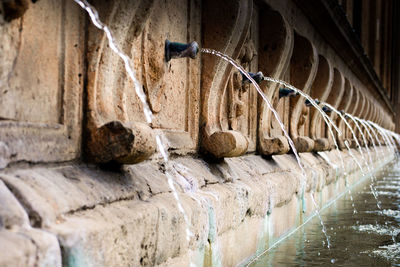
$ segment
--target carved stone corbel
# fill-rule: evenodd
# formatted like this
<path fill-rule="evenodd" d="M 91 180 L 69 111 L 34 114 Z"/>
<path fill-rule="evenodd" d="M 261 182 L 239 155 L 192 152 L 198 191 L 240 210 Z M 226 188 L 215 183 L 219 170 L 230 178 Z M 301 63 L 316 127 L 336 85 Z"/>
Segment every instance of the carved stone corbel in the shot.
<path fill-rule="evenodd" d="M 352 105 L 350 105 L 347 112 L 345 113 L 354 114 L 360 104 L 359 102 L 360 96 L 360 94 L 358 90 L 353 86 L 352 85 L 353 94 L 351 100 Z M 356 147 L 356 145 L 353 134 L 349 128 L 347 128 L 346 133 L 346 137 L 350 140 L 349 143 L 350 147 Z M 347 119 L 347 120 L 349 124 L 355 133 L 356 128 L 355 124 L 352 119 L 348 118 Z"/>
<path fill-rule="evenodd" d="M 151 125 L 147 124 L 144 117 L 142 104 L 135 92 L 134 86 L 127 74 L 123 63 L 108 46 L 108 41 L 103 33 L 89 24 L 88 57 L 88 73 L 87 98 L 88 104 L 87 127 L 87 155 L 95 162 L 116 161 L 122 163 L 135 163 L 148 158 L 156 151 L 155 132 L 163 135 L 169 148 L 179 153 L 195 150 L 197 146 L 198 124 L 198 111 L 200 80 L 199 70 L 200 59 L 179 58 L 167 62 L 165 58 L 165 40 L 168 39 L 179 42 L 186 42 L 190 39 L 200 41 L 201 9 L 197 0 L 179 1 L 167 1 L 141 0 L 139 1 L 96 1 L 95 6 L 98 10 L 101 18 L 110 28 L 117 44 L 130 58 L 136 72 L 136 76 L 146 95 L 153 117 Z"/>
<path fill-rule="evenodd" d="M 280 13 L 269 9 L 265 9 L 261 11 L 263 15 L 260 19 L 260 25 L 259 44 L 260 48 L 259 57 L 259 70 L 267 76 L 278 79 L 283 79 L 284 75 L 288 68 L 293 49 L 294 39 L 293 31 L 288 23 Z M 290 149 L 289 144 L 273 114 L 261 97 L 259 97 L 259 115 L 258 146 L 260 153 L 264 155 L 281 154 L 287 153 Z M 277 110 L 281 120 L 283 120 L 285 115 L 283 109 L 286 99 L 279 99 L 279 89 L 280 85 L 272 82 L 263 82 L 260 86 L 266 96 L 270 101 L 273 106 L 273 108 Z"/>
<path fill-rule="evenodd" d="M 88 130 L 87 139 L 87 152 L 90 159 L 99 163 L 111 161 L 116 161 L 122 163 L 134 163 L 147 158 L 154 153 L 156 148 L 154 135 L 151 128 L 140 120 L 130 122 L 127 107 L 126 83 L 132 85 L 128 77 L 125 73 L 123 63 L 108 46 L 108 41 L 103 32 L 90 27 L 89 37 L 88 58 L 89 65 L 88 72 L 88 113 L 87 126 Z M 138 41 L 138 35 L 142 33 L 154 1 L 141 1 L 136 5 L 123 4 L 120 0 L 112 4 L 102 3 L 96 3 L 95 7 L 97 8 L 103 21 L 107 23 L 113 32 L 115 40 L 125 53 L 129 53 L 134 43 Z M 130 8 L 130 14 L 119 11 Z M 118 28 L 113 26 L 118 24 Z"/>
<path fill-rule="evenodd" d="M 321 101 L 321 102 L 325 102 L 329 95 L 332 87 L 334 74 L 332 65 L 326 58 L 321 55 L 319 55 L 318 71 L 317 72 L 316 77 L 313 83 L 310 94 L 313 99 L 317 99 Z M 325 135 L 325 122 L 322 117 L 320 113 L 315 107 L 311 106 L 310 109 L 310 135 L 314 142 L 314 146 L 313 151 L 324 151 L 329 149 L 329 141 Z"/>
<path fill-rule="evenodd" d="M 201 145 L 203 152 L 217 158 L 239 156 L 247 152 L 249 141 L 247 137 L 240 131 L 234 130 L 237 116 L 240 112 L 241 106 L 240 100 L 233 90 L 244 90 L 241 87 L 240 74 L 232 72 L 233 66 L 218 57 L 210 55 L 202 55 L 202 110 L 201 114 L 202 124 L 202 134 Z M 211 48 L 222 52 L 230 56 L 235 60 L 246 57 L 246 51 L 243 52 L 244 46 L 248 37 L 250 27 L 253 8 L 253 2 L 249 0 L 230 0 L 214 1 L 208 0 L 202 2 L 204 12 L 202 16 L 203 26 L 203 47 Z M 227 94 L 230 94 L 229 101 L 234 101 L 229 108 L 224 109 L 225 106 L 230 106 L 225 103 Z M 230 109 L 231 111 L 230 118 L 226 119 Z"/>
<path fill-rule="evenodd" d="M 364 145 L 369 146 L 373 143 L 372 142 L 369 135 L 366 127 L 364 124 L 360 123 L 360 127 L 362 130 L 363 136 L 364 134 L 365 140 Z M 365 119 L 366 115 L 367 114 L 368 114 L 370 108 L 369 101 L 367 96 L 365 96 L 365 103 L 364 108 L 360 116 L 358 117 L 361 119 Z M 363 139 L 364 141 L 364 138 Z"/>
<path fill-rule="evenodd" d="M 357 92 L 359 93 L 358 104 L 357 109 L 352 114 L 356 117 L 360 117 L 361 114 L 365 107 L 365 98 L 364 94 L 360 91 Z M 354 129 L 356 137 L 357 137 L 358 141 L 361 146 L 365 146 L 364 141 L 358 127 L 355 127 Z M 357 145 L 355 141 L 352 142 L 352 146 L 354 149 Z M 361 131 L 363 128 L 359 122 L 357 122 L 360 127 Z"/>
<path fill-rule="evenodd" d="M 332 88 L 328 97 L 326 101 L 328 103 L 332 106 L 337 109 L 342 99 L 344 92 L 345 86 L 345 80 L 343 76 L 339 71 L 338 69 L 334 68 L 334 76 L 333 81 Z M 325 136 L 328 138 L 330 146 L 331 149 L 335 148 L 334 142 L 333 138 L 337 139 L 337 134 L 336 130 L 335 130 L 332 125 L 332 131 L 334 135 L 334 137 L 332 137 L 332 135 L 329 130 L 329 126 L 325 126 Z M 332 113 L 327 115 L 330 117 L 331 121 L 335 122 L 338 115 L 334 112 L 330 112 Z"/>
<path fill-rule="evenodd" d="M 346 77 L 345 79 L 344 91 L 343 95 L 342 100 L 340 104 L 337 109 L 340 111 L 348 112 L 350 107 L 352 103 L 353 93 L 353 88 L 348 79 Z M 337 142 L 340 149 L 346 149 L 344 142 L 347 140 L 350 144 L 351 142 L 352 137 L 348 135 L 349 131 L 351 136 L 351 132 L 345 122 L 339 117 L 337 120 L 337 125 L 340 130 L 341 130 L 342 134 L 342 135 L 337 138 Z M 346 119 L 348 123 L 350 122 L 348 118 L 346 118 Z"/>
<path fill-rule="evenodd" d="M 309 94 L 313 82 L 317 72 L 318 62 L 318 54 L 313 44 L 305 38 L 295 33 L 293 53 L 290 64 L 290 81 L 295 87 Z M 297 97 L 290 99 L 290 134 L 298 152 L 308 152 L 312 150 L 314 146 L 314 141 L 306 135 L 309 135 L 308 117 L 309 108 L 305 106 L 305 99 L 301 96 L 297 96 Z"/>

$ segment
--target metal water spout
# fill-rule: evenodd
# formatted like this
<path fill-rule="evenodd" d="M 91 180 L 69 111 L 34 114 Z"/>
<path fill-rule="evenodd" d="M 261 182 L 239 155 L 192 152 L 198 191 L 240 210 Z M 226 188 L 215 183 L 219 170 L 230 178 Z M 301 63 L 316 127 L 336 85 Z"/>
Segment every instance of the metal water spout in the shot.
<path fill-rule="evenodd" d="M 332 108 L 331 110 L 328 106 L 323 106 L 322 109 L 326 114 L 330 114 L 332 112 Z"/>
<path fill-rule="evenodd" d="M 259 84 L 263 79 L 264 81 L 264 76 L 262 72 L 260 71 L 256 73 L 254 73 L 248 72 L 248 73 L 252 79 L 258 83 Z M 242 82 L 244 83 L 248 83 L 252 82 L 245 76 L 247 75 L 242 74 Z"/>
<path fill-rule="evenodd" d="M 305 101 L 305 105 L 308 107 L 314 106 L 313 105 L 309 99 L 307 99 Z M 321 104 L 319 103 L 321 102 L 317 99 L 314 100 L 317 105 Z"/>
<path fill-rule="evenodd" d="M 200 51 L 198 43 L 194 41 L 188 44 L 176 42 L 171 42 L 167 39 L 165 42 L 165 58 L 168 63 L 171 59 L 174 59 L 188 57 L 195 59 L 199 51 Z"/>
<path fill-rule="evenodd" d="M 295 90 L 287 88 L 283 87 L 285 88 L 279 88 L 279 98 L 286 97 L 293 97 L 299 95 L 299 92 L 296 92 Z"/>

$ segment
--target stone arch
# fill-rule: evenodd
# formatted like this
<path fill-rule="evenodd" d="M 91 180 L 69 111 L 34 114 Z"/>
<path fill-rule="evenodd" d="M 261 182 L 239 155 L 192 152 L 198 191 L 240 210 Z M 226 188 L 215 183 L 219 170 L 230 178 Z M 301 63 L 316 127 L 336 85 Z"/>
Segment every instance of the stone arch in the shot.
<path fill-rule="evenodd" d="M 323 102 L 327 99 L 330 93 L 332 87 L 334 74 L 333 68 L 330 62 L 323 56 L 319 54 L 318 68 L 314 82 L 311 89 L 310 94 L 313 99 L 318 99 Z M 322 151 L 328 149 L 329 145 L 328 139 L 324 138 L 323 132 L 324 130 L 324 122 L 321 115 L 317 109 L 311 106 L 309 110 L 310 116 L 310 136 L 314 141 L 314 151 Z"/>
<path fill-rule="evenodd" d="M 292 28 L 281 14 L 268 8 L 261 9 L 263 15 L 260 19 L 259 26 L 260 30 L 259 39 L 259 69 L 264 75 L 278 79 L 282 79 L 289 65 L 293 49 L 294 37 Z M 266 104 L 260 96 L 259 99 L 259 118 L 258 145 L 260 153 L 265 155 L 278 154 L 283 154 L 289 152 L 289 144 L 272 112 L 268 108 Z M 279 114 L 281 120 L 284 121 L 285 112 L 284 109 L 286 99 L 279 99 L 279 89 L 280 85 L 272 82 L 264 82 L 259 85 L 263 91 Z"/>
<path fill-rule="evenodd" d="M 317 72 L 318 64 L 318 54 L 313 44 L 307 39 L 299 34 L 295 33 L 294 42 L 294 47 L 289 69 L 290 83 L 306 93 L 310 93 L 311 87 Z M 307 118 L 309 109 L 304 104 L 305 100 L 303 96 L 298 96 L 290 99 L 290 119 L 289 123 L 290 129 L 290 134 L 299 153 L 300 152 L 307 152 L 312 150 L 314 146 L 314 141 L 307 136 L 309 133 L 309 127 Z"/>

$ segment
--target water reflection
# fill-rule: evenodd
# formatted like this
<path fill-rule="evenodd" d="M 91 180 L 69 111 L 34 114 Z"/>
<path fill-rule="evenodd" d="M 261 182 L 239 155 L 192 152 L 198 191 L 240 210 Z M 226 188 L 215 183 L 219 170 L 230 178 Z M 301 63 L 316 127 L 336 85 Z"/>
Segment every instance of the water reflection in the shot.
<path fill-rule="evenodd" d="M 249 266 L 319 266 L 325 264 L 337 266 L 400 266 L 400 161 L 386 168 L 376 181 L 376 189 L 383 210 L 378 209 L 374 197 L 369 189 L 369 180 L 353 189 L 353 198 L 359 212 L 353 215 L 352 203 L 348 194 L 339 199 L 323 211 L 321 215 L 331 236 L 332 246 L 330 250 L 323 245 L 324 239 L 320 232 L 319 221 L 314 218 L 294 234 L 254 262 Z"/>

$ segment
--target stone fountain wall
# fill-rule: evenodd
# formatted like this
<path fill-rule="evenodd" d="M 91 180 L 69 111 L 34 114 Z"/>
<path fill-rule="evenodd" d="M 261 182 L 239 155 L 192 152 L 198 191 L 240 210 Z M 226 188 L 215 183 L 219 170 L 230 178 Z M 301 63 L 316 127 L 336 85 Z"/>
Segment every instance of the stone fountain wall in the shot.
<path fill-rule="evenodd" d="M 200 45 L 226 53 L 251 72 L 261 71 L 268 76 L 284 80 L 339 109 L 393 130 L 393 116 L 384 99 L 373 85 L 352 70 L 354 63 L 346 61 L 314 27 L 293 1 L 205 0 L 93 1 L 102 19 L 112 30 L 117 44 L 131 57 L 137 76 L 147 96 L 154 118 L 151 125 L 146 124 L 141 105 L 122 63 L 111 50 L 104 34 L 92 25 L 84 12 L 72 1 L 39 0 L 35 3 L 28 1 L 10 1 L 0 4 L 0 200 L 0 266 L 35 265 L 108 266 L 189 265 L 189 257 L 198 265 L 232 266 L 263 250 L 290 229 L 311 215 L 313 208 L 309 199 L 305 213 L 301 211 L 300 187 L 301 173 L 277 122 L 252 85 L 243 84 L 241 74 L 219 58 L 201 54 L 195 59 L 176 59 L 166 63 L 164 52 L 165 40 L 184 42 L 196 40 Z M 358 179 L 357 167 L 346 150 L 337 152 L 322 118 L 315 109 L 304 106 L 304 97 L 278 99 L 278 83 L 261 82 L 260 86 L 277 110 L 296 145 L 307 171 L 307 192 L 317 191 L 320 206 L 345 189 L 343 173 L 352 173 L 353 183 Z M 194 235 L 188 243 L 185 238 L 185 223 L 165 178 L 165 167 L 156 148 L 155 134 L 160 134 L 167 145 L 177 174 L 174 178 Z M 356 148 L 351 133 L 340 118 L 332 114 L 331 118 L 344 133 L 336 138 L 342 150 L 346 139 Z M 394 156 L 383 147 L 371 152 L 376 166 L 386 163 Z M 365 145 L 360 132 L 356 132 L 360 143 Z M 125 164 L 118 169 L 108 162 Z M 354 148 L 353 152 L 359 160 L 361 156 Z M 315 152 L 324 152 L 325 159 Z M 346 165 L 341 165 L 339 153 Z"/>

